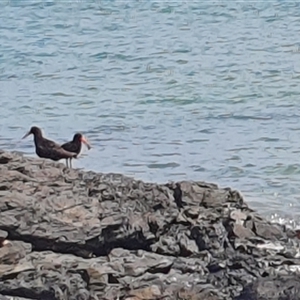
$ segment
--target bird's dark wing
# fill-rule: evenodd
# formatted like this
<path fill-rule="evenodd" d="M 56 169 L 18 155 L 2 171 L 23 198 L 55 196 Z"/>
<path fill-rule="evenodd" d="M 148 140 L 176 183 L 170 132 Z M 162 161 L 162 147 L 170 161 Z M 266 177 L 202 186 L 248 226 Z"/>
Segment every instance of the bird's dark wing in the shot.
<path fill-rule="evenodd" d="M 44 139 L 43 143 L 45 147 L 50 148 L 60 148 L 60 145 L 57 143 L 51 140 L 45 139 Z"/>
<path fill-rule="evenodd" d="M 63 148 L 58 145 L 54 143 L 54 144 L 51 145 L 54 147 L 49 147 L 45 144 L 41 145 L 40 144 L 37 148 L 38 153 L 44 157 L 53 159 L 54 160 L 64 159 L 71 158 L 75 158 L 77 157 L 77 153 L 64 150 Z"/>
<path fill-rule="evenodd" d="M 64 149 L 60 147 L 58 148 L 52 148 L 53 153 L 58 157 L 65 158 L 75 158 L 77 157 L 77 153 L 64 150 Z"/>
<path fill-rule="evenodd" d="M 72 141 L 70 142 L 68 142 L 60 146 L 64 149 L 71 152 L 79 153 L 81 149 L 81 143 L 79 143 L 79 145 L 75 143 Z"/>
<path fill-rule="evenodd" d="M 72 142 L 67 142 L 61 145 L 61 147 L 65 149 L 70 149 L 72 146 Z"/>
<path fill-rule="evenodd" d="M 39 150 L 42 151 L 50 153 L 51 151 L 51 155 L 55 156 L 56 157 L 67 158 L 76 157 L 77 155 L 77 153 L 70 150 L 64 149 L 57 143 L 51 140 L 45 139 L 42 141 L 44 142 L 39 144 Z"/>

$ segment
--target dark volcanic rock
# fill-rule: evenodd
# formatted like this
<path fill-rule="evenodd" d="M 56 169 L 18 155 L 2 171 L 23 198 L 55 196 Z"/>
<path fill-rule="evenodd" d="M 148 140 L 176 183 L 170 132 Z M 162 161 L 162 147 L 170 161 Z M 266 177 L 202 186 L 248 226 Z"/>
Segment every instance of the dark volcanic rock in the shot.
<path fill-rule="evenodd" d="M 261 278 L 245 286 L 243 290 L 239 296 L 234 299 L 237 300 L 295 300 L 299 299 L 300 295 L 300 275 L 281 275 L 277 274 L 276 276 L 269 276 L 266 278 Z"/>
<path fill-rule="evenodd" d="M 69 169 L 63 165 L 44 160 L 26 158 L 18 154 L 0 151 L 0 299 L 9 299 L 14 296 L 18 299 L 59 299 L 63 300 L 92 299 L 122 300 L 163 299 L 212 299 L 240 299 L 300 299 L 298 266 L 300 255 L 298 233 L 281 226 L 270 223 L 248 207 L 240 193 L 228 188 L 223 189 L 213 184 L 184 181 L 162 185 L 147 183 L 117 174 L 100 174 Z"/>

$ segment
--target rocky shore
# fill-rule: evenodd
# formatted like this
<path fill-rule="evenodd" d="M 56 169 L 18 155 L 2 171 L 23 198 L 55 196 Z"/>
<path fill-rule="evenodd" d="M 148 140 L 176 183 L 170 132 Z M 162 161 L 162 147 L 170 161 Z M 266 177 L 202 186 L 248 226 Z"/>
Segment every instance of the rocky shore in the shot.
<path fill-rule="evenodd" d="M 203 300 L 233 299 L 238 300 L 278 299 L 283 300 L 300 299 L 300 248 L 297 233 L 280 225 L 271 223 L 250 208 L 238 191 L 203 182 L 183 182 L 162 184 L 147 183 L 118 174 L 102 174 L 66 168 L 64 164 L 33 158 L 27 158 L 19 154 L 0 151 L 0 299 L 82 300 L 86 299 L 117 300 L 156 300 L 160 299 Z"/>

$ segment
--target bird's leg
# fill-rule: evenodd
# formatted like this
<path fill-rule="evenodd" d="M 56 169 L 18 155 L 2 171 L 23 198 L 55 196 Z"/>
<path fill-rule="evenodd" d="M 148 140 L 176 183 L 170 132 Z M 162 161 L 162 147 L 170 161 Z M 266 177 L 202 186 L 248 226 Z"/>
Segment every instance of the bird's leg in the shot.
<path fill-rule="evenodd" d="M 72 158 L 70 158 L 70 168 L 72 168 Z"/>
<path fill-rule="evenodd" d="M 66 159 L 66 166 L 68 169 L 68 159 Z"/>

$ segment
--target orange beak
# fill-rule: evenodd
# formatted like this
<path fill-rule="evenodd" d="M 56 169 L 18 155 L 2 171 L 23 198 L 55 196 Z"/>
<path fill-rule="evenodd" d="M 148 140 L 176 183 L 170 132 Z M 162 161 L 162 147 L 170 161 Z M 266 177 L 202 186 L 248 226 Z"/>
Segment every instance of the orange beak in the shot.
<path fill-rule="evenodd" d="M 88 142 L 85 137 L 82 137 L 81 140 L 81 142 L 85 144 L 87 147 L 89 151 L 91 148 L 91 146 Z"/>
<path fill-rule="evenodd" d="M 24 139 L 30 135 L 31 133 L 32 132 L 28 132 L 21 138 Z"/>

